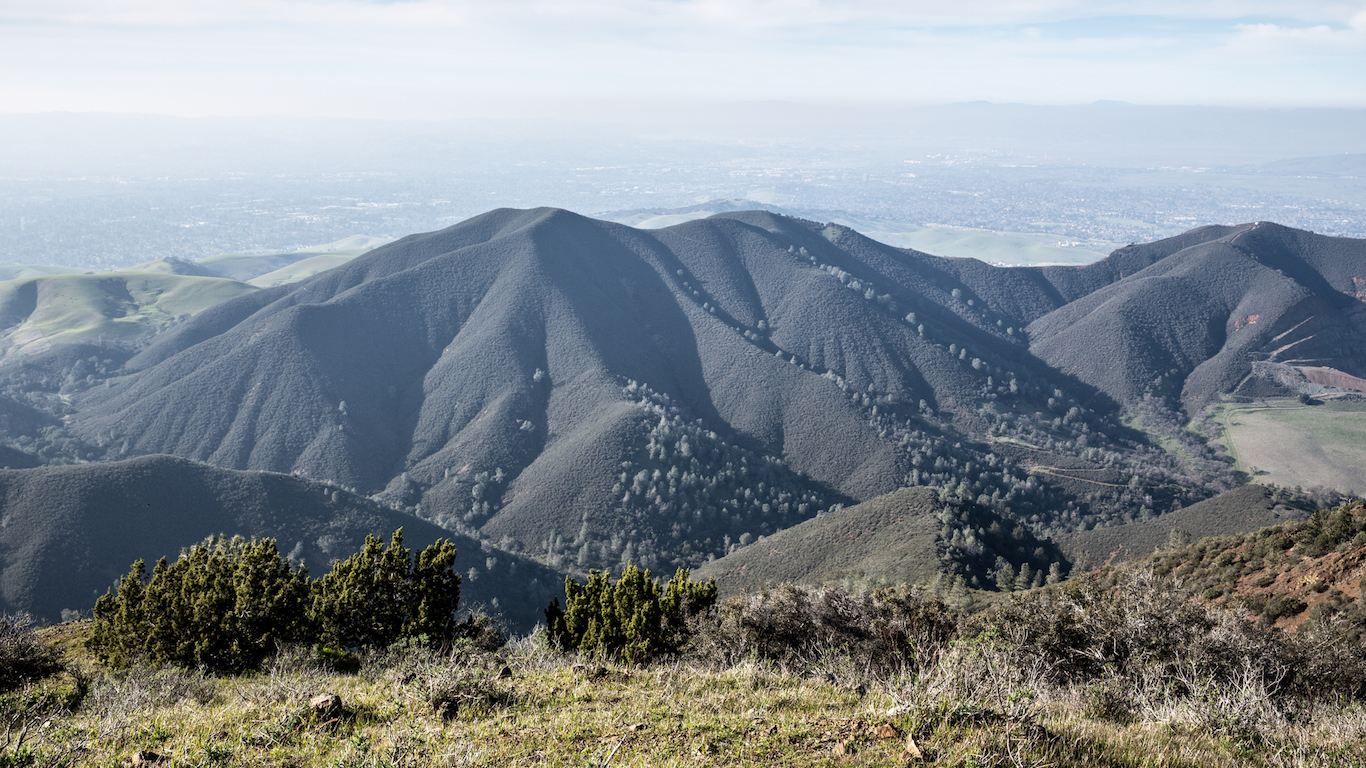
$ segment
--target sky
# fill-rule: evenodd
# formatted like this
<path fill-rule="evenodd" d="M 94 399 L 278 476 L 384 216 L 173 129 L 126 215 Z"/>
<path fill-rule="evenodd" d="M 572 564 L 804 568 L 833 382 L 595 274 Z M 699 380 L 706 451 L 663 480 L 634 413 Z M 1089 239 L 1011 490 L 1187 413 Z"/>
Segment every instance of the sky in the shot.
<path fill-rule="evenodd" d="M 1252 107 L 1366 107 L 1366 0 L 1149 0 L 1143 3 L 1055 0 L 548 0 L 0 0 L 0 112 L 131 112 L 191 116 L 284 116 L 443 119 L 474 117 L 545 117 L 620 109 L 624 105 L 760 102 L 936 104 L 978 100 L 1038 104 L 1078 104 L 1096 101 Z"/>

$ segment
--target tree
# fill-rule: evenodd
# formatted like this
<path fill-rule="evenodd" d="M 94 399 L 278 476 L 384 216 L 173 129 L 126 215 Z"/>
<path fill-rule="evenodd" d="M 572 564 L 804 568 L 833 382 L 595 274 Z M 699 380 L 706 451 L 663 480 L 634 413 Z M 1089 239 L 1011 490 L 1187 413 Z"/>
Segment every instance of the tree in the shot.
<path fill-rule="evenodd" d="M 580 584 L 571 578 L 566 579 L 566 605 L 562 610 L 556 598 L 546 610 L 547 624 L 554 639 L 566 650 L 596 651 L 632 663 L 641 663 L 663 653 L 676 651 L 686 639 L 688 618 L 707 610 L 715 603 L 717 591 L 714 578 L 704 583 L 688 581 L 688 569 L 678 569 L 672 579 L 663 587 L 646 572 L 628 562 L 619 580 L 613 585 L 610 573 L 592 570 L 586 584 Z"/>
<path fill-rule="evenodd" d="M 401 639 L 424 639 L 435 644 L 446 640 L 455 632 L 461 578 L 452 571 L 457 554 L 453 542 L 442 539 L 427 547 L 414 560 L 409 550 L 402 546 L 402 528 L 393 534 L 386 549 L 379 537 L 367 535 L 364 549 L 345 560 L 334 563 L 331 571 L 319 580 L 314 588 L 311 613 L 323 642 L 342 648 L 385 647 Z"/>

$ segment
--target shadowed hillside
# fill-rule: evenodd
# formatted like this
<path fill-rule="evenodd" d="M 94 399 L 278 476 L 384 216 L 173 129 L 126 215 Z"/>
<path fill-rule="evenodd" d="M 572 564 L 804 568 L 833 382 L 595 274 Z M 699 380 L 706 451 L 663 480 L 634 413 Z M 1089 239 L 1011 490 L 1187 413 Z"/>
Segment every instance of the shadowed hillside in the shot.
<path fill-rule="evenodd" d="M 314 277 L 222 303 L 169 330 L 126 363 L 125 373 L 75 399 L 72 432 L 109 458 L 167 452 L 233 468 L 296 472 L 374 494 L 450 529 L 481 535 L 561 567 L 613 567 L 630 558 L 650 568 L 693 565 L 830 509 L 908 486 L 931 484 L 1044 534 L 1115 517 L 1135 501 L 1166 512 L 1226 487 L 1227 472 L 1205 462 L 1188 467 L 1120 424 L 1116 404 L 1103 393 L 1049 367 L 1028 351 L 1024 322 L 1061 306 L 1072 293 L 1159 258 L 1176 244 L 1117 253 L 1110 262 L 1070 271 L 1001 269 L 893 248 L 843 228 L 764 212 L 733 212 L 648 232 L 555 210 L 498 210 L 436 233 L 410 236 Z M 1115 481 L 1085 485 L 1036 473 L 993 447 L 1002 439 L 1108 467 Z"/>
<path fill-rule="evenodd" d="M 140 557 L 151 565 L 163 555 L 174 560 L 181 549 L 216 534 L 276 538 L 281 552 L 310 566 L 315 576 L 324 572 L 333 558 L 343 558 L 358 550 L 368 533 L 386 537 L 401 525 L 408 548 L 421 548 L 441 537 L 453 539 L 459 552 L 455 570 L 465 575 L 461 604 L 488 603 L 519 631 L 527 631 L 541 618 L 539 612 L 562 587 L 562 576 L 536 563 L 492 548 L 338 489 L 286 475 L 230 471 L 167 456 L 150 456 L 122 462 L 0 471 L 0 610 L 29 612 L 44 620 L 58 620 L 64 610 L 89 611 L 95 602 Z"/>

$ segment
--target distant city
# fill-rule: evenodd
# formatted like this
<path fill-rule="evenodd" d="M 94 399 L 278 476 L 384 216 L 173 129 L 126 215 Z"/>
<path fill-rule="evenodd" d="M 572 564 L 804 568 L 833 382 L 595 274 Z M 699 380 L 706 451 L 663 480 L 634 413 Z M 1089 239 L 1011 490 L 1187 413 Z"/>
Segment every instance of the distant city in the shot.
<path fill-rule="evenodd" d="M 456 137 L 419 141 L 392 126 L 376 125 L 373 138 L 319 139 L 320 149 L 297 137 L 289 141 L 252 138 L 204 162 L 190 149 L 160 156 L 147 146 L 157 138 L 130 137 L 125 163 L 82 163 L 79 147 L 68 157 L 62 147 L 49 147 L 34 160 L 0 157 L 0 264 L 54 264 L 104 271 L 166 256 L 193 260 L 216 254 L 280 251 L 324 243 L 353 234 L 394 237 L 442 228 L 496 207 L 557 206 L 594 216 L 636 210 L 666 211 L 716 200 L 744 199 L 825 220 L 852 219 L 867 231 L 909 232 L 934 226 L 1046 235 L 1049 243 L 1103 253 L 1124 243 L 1148 241 L 1206 224 L 1268 220 L 1325 234 L 1366 238 L 1366 155 L 1317 156 L 1321 144 L 1293 144 L 1246 152 L 1249 157 L 1282 159 L 1203 165 L 1162 164 L 1163 156 L 1186 160 L 1200 152 L 1153 149 L 1137 159 L 1114 148 L 1097 150 L 1098 158 L 1057 159 L 1047 150 L 945 149 L 949 140 L 822 143 L 816 138 L 758 140 L 608 138 Z M 12 140 L 17 128 L 0 123 L 0 137 Z M 392 148 L 385 143 L 384 130 L 399 131 Z"/>

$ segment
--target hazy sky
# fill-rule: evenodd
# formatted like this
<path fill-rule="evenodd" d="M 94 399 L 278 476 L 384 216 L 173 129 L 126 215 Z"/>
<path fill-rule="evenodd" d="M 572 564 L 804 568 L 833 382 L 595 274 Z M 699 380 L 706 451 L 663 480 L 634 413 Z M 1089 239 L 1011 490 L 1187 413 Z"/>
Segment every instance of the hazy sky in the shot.
<path fill-rule="evenodd" d="M 393 0 L 0 0 L 0 112 L 65 111 L 129 111 L 184 115 L 285 115 L 435 118 L 493 115 L 551 115 L 631 102 L 760 100 L 942 103 L 971 100 L 1037 103 L 1083 103 L 1105 98 L 1151 104 L 1366 107 L 1366 0 L 1149 0 L 1143 3 L 1054 0 L 849 0 Z"/>

